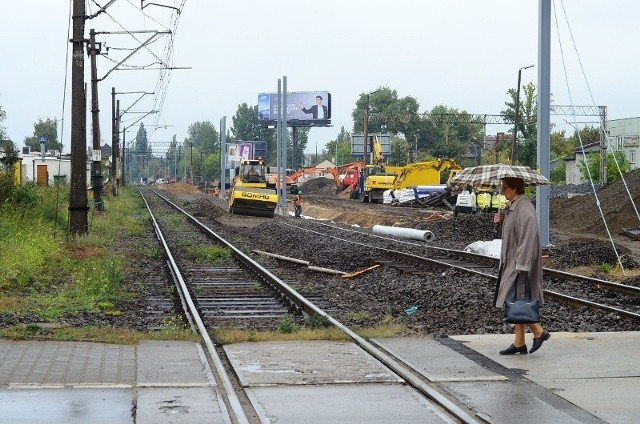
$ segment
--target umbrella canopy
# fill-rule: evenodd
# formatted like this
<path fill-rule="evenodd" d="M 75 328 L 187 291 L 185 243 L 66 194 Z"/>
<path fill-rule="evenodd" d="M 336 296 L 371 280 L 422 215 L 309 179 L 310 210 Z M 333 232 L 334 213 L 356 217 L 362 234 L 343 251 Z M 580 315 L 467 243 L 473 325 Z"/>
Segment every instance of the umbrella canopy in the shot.
<path fill-rule="evenodd" d="M 476 186 L 481 185 L 499 187 L 501 178 L 511 177 L 519 178 L 524 180 L 525 185 L 530 186 L 543 185 L 550 184 L 548 179 L 527 166 L 521 166 L 501 164 L 492 164 L 466 168 L 451 179 L 451 185 L 460 187 L 469 185 Z"/>

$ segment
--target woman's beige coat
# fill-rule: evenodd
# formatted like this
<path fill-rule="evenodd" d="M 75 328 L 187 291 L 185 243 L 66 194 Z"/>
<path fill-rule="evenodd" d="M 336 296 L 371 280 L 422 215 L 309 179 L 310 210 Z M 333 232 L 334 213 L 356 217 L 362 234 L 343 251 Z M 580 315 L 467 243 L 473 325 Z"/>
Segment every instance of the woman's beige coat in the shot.
<path fill-rule="evenodd" d="M 539 235 L 539 231 L 535 208 L 529 199 L 523 195 L 519 195 L 511 203 L 510 207 L 504 211 L 505 215 L 502 225 L 502 239 L 499 277 L 494 298 L 494 306 L 502 307 L 506 299 L 512 295 L 512 289 L 517 275 L 517 270 L 526 271 L 519 274 L 518 283 L 518 297 L 524 296 L 524 279 L 527 275 L 531 289 L 531 297 L 539 300 L 541 305 L 543 301 L 542 276 L 542 252 Z"/>

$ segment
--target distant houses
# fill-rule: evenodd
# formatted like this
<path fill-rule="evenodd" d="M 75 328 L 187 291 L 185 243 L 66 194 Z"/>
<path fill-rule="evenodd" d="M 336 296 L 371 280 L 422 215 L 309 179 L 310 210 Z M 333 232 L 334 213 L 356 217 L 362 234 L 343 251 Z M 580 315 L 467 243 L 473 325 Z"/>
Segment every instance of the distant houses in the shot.
<path fill-rule="evenodd" d="M 611 120 L 607 121 L 607 147 L 608 153 L 623 152 L 625 157 L 629 164 L 629 170 L 634 170 L 640 168 L 640 117 Z M 585 160 L 584 156 L 596 154 L 600 155 L 601 149 L 600 142 L 593 142 L 580 147 L 576 148 L 573 155 L 565 158 L 566 168 L 566 184 L 578 184 L 586 182 L 581 173 L 579 167 L 579 163 Z"/>

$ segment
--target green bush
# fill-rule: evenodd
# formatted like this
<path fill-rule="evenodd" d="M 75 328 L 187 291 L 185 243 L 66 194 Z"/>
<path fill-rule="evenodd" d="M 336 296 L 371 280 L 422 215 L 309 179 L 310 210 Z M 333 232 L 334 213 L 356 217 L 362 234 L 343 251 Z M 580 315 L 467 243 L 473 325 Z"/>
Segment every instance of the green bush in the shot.
<path fill-rule="evenodd" d="M 288 315 L 286 315 L 280 320 L 278 328 L 278 332 L 287 334 L 297 332 L 299 329 L 294 322 L 292 318 Z"/>

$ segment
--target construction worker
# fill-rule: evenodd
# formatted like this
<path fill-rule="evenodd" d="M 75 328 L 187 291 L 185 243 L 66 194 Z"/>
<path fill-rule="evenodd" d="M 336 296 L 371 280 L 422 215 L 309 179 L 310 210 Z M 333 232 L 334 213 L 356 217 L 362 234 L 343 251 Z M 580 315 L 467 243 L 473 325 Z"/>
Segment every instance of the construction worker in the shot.
<path fill-rule="evenodd" d="M 294 199 L 295 218 L 296 217 L 301 218 L 302 209 L 301 202 L 302 204 L 301 196 L 302 192 L 303 191 L 299 190 L 296 195 Z"/>

